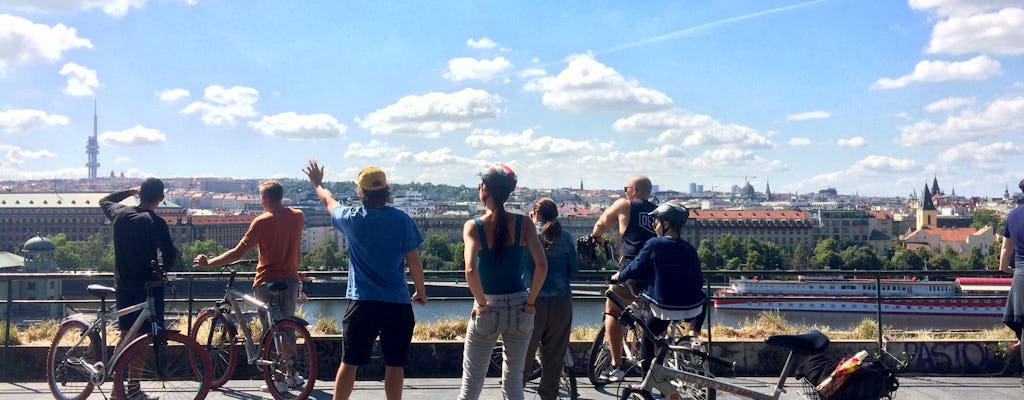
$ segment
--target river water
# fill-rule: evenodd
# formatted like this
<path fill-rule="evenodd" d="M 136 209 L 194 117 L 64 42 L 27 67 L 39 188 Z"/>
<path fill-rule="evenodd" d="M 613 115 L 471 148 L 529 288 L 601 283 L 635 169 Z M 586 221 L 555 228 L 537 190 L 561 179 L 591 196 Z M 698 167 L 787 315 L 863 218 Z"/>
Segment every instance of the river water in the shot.
<path fill-rule="evenodd" d="M 883 326 L 901 330 L 989 329 L 1002 325 L 1000 317 L 984 316 L 961 316 L 953 317 L 936 315 L 884 314 L 882 322 Z M 780 313 L 790 324 L 821 327 L 829 327 L 836 330 L 844 330 L 856 326 L 864 319 L 875 319 L 875 313 L 827 313 L 810 311 L 808 312 L 784 312 Z M 427 305 L 413 305 L 416 320 L 421 322 L 438 320 L 449 317 L 468 316 L 471 308 L 472 301 L 468 299 L 435 299 L 429 301 Z M 604 298 L 574 298 L 573 327 L 594 326 L 600 324 L 604 307 Z M 321 318 L 332 318 L 340 324 L 348 302 L 344 300 L 323 300 L 302 304 L 302 314 L 312 322 Z M 760 311 L 740 310 L 716 310 L 712 309 L 709 318 L 714 326 L 740 327 L 745 320 L 756 318 Z"/>

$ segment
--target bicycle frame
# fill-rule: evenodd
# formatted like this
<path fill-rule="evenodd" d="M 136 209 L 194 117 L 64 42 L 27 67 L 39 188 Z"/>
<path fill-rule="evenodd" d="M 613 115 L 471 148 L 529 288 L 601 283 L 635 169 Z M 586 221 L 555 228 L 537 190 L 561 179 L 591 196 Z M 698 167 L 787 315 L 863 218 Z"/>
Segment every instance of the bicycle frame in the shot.
<path fill-rule="evenodd" d="M 279 337 L 275 334 L 276 330 L 272 322 L 278 320 L 272 313 L 272 307 L 251 295 L 242 292 L 234 288 L 234 283 L 237 272 L 233 269 L 229 269 L 230 273 L 229 279 L 225 289 L 225 295 L 223 299 L 218 301 L 215 307 L 221 315 L 227 314 L 231 322 L 241 329 L 248 363 L 251 364 L 268 365 L 272 363 L 260 359 L 260 348 L 254 339 L 252 331 L 247 323 L 243 320 L 240 306 L 240 302 L 245 302 L 257 308 L 259 313 L 264 313 L 271 323 L 264 335 L 274 334 L 275 345 L 280 346 Z M 207 343 L 211 342 L 213 338 L 208 338 Z M 213 331 L 208 334 L 213 336 Z"/>
<path fill-rule="evenodd" d="M 156 284 L 147 283 L 146 287 L 147 293 L 147 301 L 120 309 L 108 312 L 106 308 L 106 297 L 100 297 L 101 306 L 92 322 L 88 321 L 79 314 L 69 316 L 65 321 L 76 320 L 83 322 L 87 327 L 84 334 L 72 347 L 76 348 L 93 333 L 97 333 L 101 340 L 101 365 L 92 365 L 78 360 L 77 364 L 88 371 L 91 376 L 101 379 L 93 378 L 94 384 L 101 384 L 111 375 L 114 367 L 126 348 L 141 338 L 137 336 L 146 320 L 155 315 L 153 301 L 152 288 L 163 285 L 163 281 Z M 107 326 L 117 321 L 120 317 L 137 311 L 142 311 L 125 335 L 125 339 L 120 340 L 112 352 L 108 351 Z M 151 334 L 163 328 L 157 326 L 156 321 L 151 321 L 152 327 Z"/>

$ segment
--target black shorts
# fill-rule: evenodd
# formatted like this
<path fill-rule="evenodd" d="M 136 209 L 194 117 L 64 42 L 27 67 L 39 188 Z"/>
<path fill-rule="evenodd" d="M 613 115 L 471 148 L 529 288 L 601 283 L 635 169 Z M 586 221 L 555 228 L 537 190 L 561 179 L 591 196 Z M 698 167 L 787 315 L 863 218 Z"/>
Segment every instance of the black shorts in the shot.
<path fill-rule="evenodd" d="M 129 288 L 118 288 L 115 295 L 115 303 L 118 310 L 122 309 L 147 301 L 145 289 Z M 156 314 L 155 320 L 160 327 L 164 327 L 164 287 L 153 287 L 154 303 L 154 311 Z M 120 330 L 125 331 L 129 330 L 142 311 L 138 311 L 118 317 L 118 326 Z M 139 333 L 146 333 L 151 332 L 151 325 L 148 321 L 147 324 L 142 326 Z M 148 320 L 153 322 L 153 319 Z"/>
<path fill-rule="evenodd" d="M 343 354 L 342 361 L 346 364 L 357 366 L 369 364 L 375 339 L 379 336 L 381 350 L 386 366 L 397 367 L 404 366 L 412 337 L 415 323 L 411 304 L 364 300 L 357 300 L 350 302 L 343 319 Z"/>

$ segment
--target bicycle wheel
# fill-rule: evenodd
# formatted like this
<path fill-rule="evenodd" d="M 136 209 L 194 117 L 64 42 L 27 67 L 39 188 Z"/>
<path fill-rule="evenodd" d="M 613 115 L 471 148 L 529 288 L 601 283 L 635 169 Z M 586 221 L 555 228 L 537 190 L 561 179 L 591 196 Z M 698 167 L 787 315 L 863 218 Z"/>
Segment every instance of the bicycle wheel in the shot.
<path fill-rule="evenodd" d="M 163 331 L 155 335 L 146 335 L 137 339 L 128 346 L 117 360 L 114 367 L 114 385 L 112 393 L 115 399 L 146 398 L 140 394 L 158 397 L 163 400 L 183 399 L 204 399 L 210 390 L 210 380 L 211 362 L 205 349 L 193 340 L 175 331 Z"/>
<path fill-rule="evenodd" d="M 571 370 L 568 366 L 564 366 L 559 381 L 559 398 L 562 399 L 577 400 L 579 396 L 578 391 L 576 378 L 572 374 Z"/>
<path fill-rule="evenodd" d="M 701 356 L 701 353 L 691 350 L 677 350 L 671 352 L 665 359 L 665 366 L 671 368 L 711 378 L 715 378 L 710 371 L 710 367 L 705 356 Z M 677 379 L 672 379 L 671 383 L 677 390 L 686 394 L 695 400 L 714 400 L 716 395 L 715 390 Z"/>
<path fill-rule="evenodd" d="M 97 333 L 93 332 L 87 334 L 88 327 L 86 323 L 76 320 L 70 320 L 63 323 L 59 328 L 47 353 L 46 372 L 47 381 L 50 389 L 55 398 L 59 400 L 84 400 L 90 395 L 94 388 L 93 381 L 93 373 L 85 365 L 92 367 L 98 364 L 98 377 L 100 380 L 105 372 L 101 363 L 102 352 L 101 345 L 102 341 Z"/>
<path fill-rule="evenodd" d="M 265 381 L 272 396 L 277 400 L 306 399 L 312 392 L 317 374 L 317 361 L 315 344 L 305 326 L 293 320 L 286 319 L 275 322 L 273 331 L 276 335 L 268 334 L 263 336 L 261 358 L 269 364 L 263 369 Z M 280 382 L 286 382 L 284 390 L 280 390 Z M 294 345 L 290 344 L 291 338 L 295 340 Z"/>
<path fill-rule="evenodd" d="M 623 391 L 620 397 L 620 400 L 654 400 L 654 396 L 650 393 L 644 391 L 633 389 L 628 389 Z"/>
<path fill-rule="evenodd" d="M 600 378 L 601 373 L 609 369 L 611 364 L 611 358 L 610 351 L 606 342 L 604 339 L 605 335 L 605 327 L 601 325 L 590 347 L 589 356 L 587 363 L 587 376 L 592 385 L 597 386 L 602 386 L 607 383 Z"/>
<path fill-rule="evenodd" d="M 200 313 L 190 331 L 189 336 L 204 348 L 209 355 L 211 363 L 211 389 L 215 389 L 224 385 L 232 377 L 236 367 L 239 349 L 236 345 L 236 328 L 224 314 L 212 309 L 207 309 Z"/>

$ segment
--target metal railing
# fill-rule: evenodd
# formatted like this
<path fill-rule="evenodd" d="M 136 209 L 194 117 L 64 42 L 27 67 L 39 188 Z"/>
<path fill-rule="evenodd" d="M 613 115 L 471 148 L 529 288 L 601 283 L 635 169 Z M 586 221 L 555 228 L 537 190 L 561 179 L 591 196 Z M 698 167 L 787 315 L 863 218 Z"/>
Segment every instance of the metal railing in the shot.
<path fill-rule="evenodd" d="M 878 327 L 877 343 L 880 350 L 883 346 L 883 323 L 885 314 L 883 307 L 882 286 L 886 278 L 914 277 L 919 279 L 940 280 L 951 280 L 957 277 L 1006 277 L 1006 274 L 991 270 L 977 271 L 885 271 L 863 270 L 846 271 L 836 270 L 803 270 L 799 271 L 759 270 L 736 271 L 732 270 L 704 271 L 707 292 L 711 301 L 724 298 L 716 295 L 716 288 L 727 286 L 731 277 L 773 277 L 781 279 L 803 276 L 836 276 L 874 279 L 875 294 L 866 296 L 842 296 L 842 300 L 875 301 L 875 321 Z M 11 331 L 13 306 L 20 304 L 95 304 L 99 302 L 84 293 L 73 294 L 77 299 L 34 300 L 14 299 L 12 295 L 15 282 L 23 280 L 88 280 L 97 283 L 113 285 L 113 273 L 0 273 L 0 283 L 6 284 L 5 313 L 4 318 L 4 361 L 6 365 Z M 220 291 L 215 292 L 217 297 L 197 298 L 193 291 L 193 281 L 219 279 L 227 274 L 219 271 L 208 272 L 182 271 L 170 273 L 178 290 L 185 289 L 184 297 L 177 296 L 167 297 L 166 303 L 186 303 L 186 322 L 190 327 L 197 303 L 212 303 L 220 298 Z M 465 277 L 463 271 L 427 271 L 427 283 L 452 283 L 464 285 Z M 760 300 L 836 300 L 836 296 L 728 296 L 733 300 L 749 298 Z M 305 271 L 306 278 L 317 281 L 336 281 L 347 278 L 347 271 Z M 614 271 L 582 271 L 577 283 L 601 284 L 605 282 Z M 948 299 L 943 296 L 896 296 L 886 295 L 887 300 L 917 300 Z M 974 300 L 1005 299 L 1005 295 L 962 295 L 957 298 Z M 714 311 L 712 306 L 708 316 L 707 329 L 708 341 L 712 342 L 711 329 L 714 324 Z M 238 272 L 239 282 L 251 281 L 254 272 Z M 311 301 L 345 300 L 345 297 L 321 297 L 310 297 Z"/>

